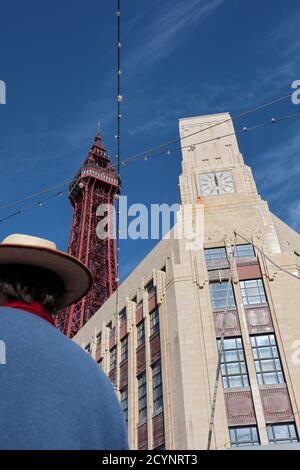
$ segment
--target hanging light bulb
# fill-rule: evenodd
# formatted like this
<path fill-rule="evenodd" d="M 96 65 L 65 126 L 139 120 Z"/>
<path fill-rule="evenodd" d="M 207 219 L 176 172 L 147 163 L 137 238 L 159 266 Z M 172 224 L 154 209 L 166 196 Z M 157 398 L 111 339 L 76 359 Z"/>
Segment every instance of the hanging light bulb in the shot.
<path fill-rule="evenodd" d="M 122 95 L 118 95 L 117 100 L 119 103 L 123 102 L 123 96 Z"/>

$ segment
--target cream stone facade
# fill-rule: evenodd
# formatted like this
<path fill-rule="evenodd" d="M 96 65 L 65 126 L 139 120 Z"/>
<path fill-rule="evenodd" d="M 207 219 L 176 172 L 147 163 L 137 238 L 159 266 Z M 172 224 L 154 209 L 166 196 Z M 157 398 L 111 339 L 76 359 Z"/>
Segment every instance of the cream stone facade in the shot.
<path fill-rule="evenodd" d="M 300 431 L 300 281 L 300 236 L 270 212 L 268 205 L 258 194 L 251 170 L 245 163 L 239 149 L 230 115 L 225 113 L 214 115 L 181 119 L 179 125 L 182 147 L 182 173 L 180 177 L 181 208 L 177 225 L 168 238 L 162 239 L 120 286 L 118 292 L 118 316 L 116 316 L 116 293 L 111 296 L 74 338 L 79 345 L 88 350 L 113 382 L 128 420 L 129 441 L 132 449 L 206 449 L 209 425 L 218 358 L 218 346 L 224 318 L 228 280 L 232 280 L 227 308 L 222 368 L 216 403 L 211 449 L 222 449 L 237 445 L 266 445 L 270 443 L 297 442 Z M 191 222 L 196 231 L 192 250 L 190 240 L 176 239 L 174 235 L 181 221 Z"/>

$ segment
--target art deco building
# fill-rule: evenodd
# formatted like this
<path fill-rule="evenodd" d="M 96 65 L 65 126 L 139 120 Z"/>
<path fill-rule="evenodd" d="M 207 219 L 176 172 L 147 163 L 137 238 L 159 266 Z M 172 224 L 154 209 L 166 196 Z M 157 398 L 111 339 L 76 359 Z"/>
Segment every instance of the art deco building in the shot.
<path fill-rule="evenodd" d="M 221 360 L 221 375 L 216 402 L 211 449 L 221 449 L 243 445 L 264 445 L 297 442 L 300 431 L 300 352 L 300 281 L 297 277 L 300 271 L 300 236 L 270 212 L 268 205 L 258 194 L 251 170 L 245 163 L 240 152 L 229 113 L 181 119 L 179 125 L 182 142 L 182 174 L 180 178 L 181 206 L 179 221 L 186 211 L 186 218 L 195 228 L 199 243 L 194 245 L 176 237 L 161 240 L 120 286 L 118 319 L 115 314 L 115 292 L 73 339 L 90 353 L 115 385 L 128 425 L 130 445 L 134 449 L 206 449 L 222 327 L 225 333 L 224 350 Z M 188 136 L 221 121 L 226 121 L 196 135 Z M 229 287 L 226 318 L 223 325 L 228 283 Z M 234 258 L 232 253 L 235 240 L 236 246 Z M 206 139 L 206 144 L 194 145 Z M 197 216 L 201 223 L 196 224 Z"/>

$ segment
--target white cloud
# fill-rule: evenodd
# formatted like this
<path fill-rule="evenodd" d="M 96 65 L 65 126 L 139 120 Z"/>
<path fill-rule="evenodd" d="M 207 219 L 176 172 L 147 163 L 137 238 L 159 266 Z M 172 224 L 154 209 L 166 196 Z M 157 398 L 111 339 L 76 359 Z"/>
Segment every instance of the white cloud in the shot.
<path fill-rule="evenodd" d="M 174 50 L 181 39 L 185 28 L 189 29 L 202 21 L 226 0 L 190 0 L 189 2 L 183 1 L 174 6 L 170 3 L 153 23 L 149 23 L 143 31 L 145 39 L 141 45 L 135 48 L 126 62 L 127 73 L 131 73 L 138 69 L 141 65 L 152 65 Z"/>

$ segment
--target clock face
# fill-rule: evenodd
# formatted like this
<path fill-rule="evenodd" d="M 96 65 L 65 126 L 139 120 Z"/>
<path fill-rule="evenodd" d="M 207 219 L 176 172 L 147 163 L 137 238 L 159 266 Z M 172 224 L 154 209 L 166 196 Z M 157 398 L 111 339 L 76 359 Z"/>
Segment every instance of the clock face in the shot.
<path fill-rule="evenodd" d="M 231 171 L 221 171 L 219 172 L 215 172 L 211 173 L 201 174 L 199 178 L 200 180 L 201 191 L 203 196 L 209 196 L 221 194 L 231 193 L 235 192 L 234 182 Z"/>

